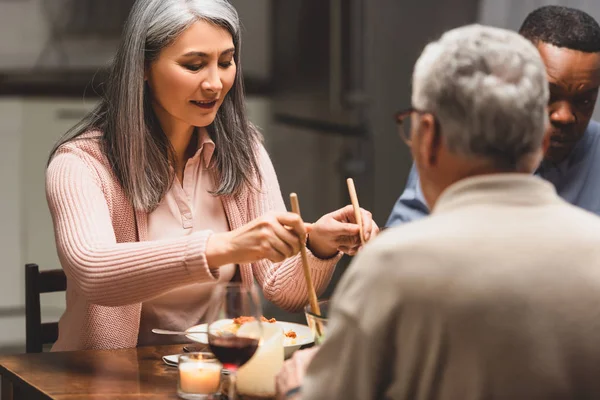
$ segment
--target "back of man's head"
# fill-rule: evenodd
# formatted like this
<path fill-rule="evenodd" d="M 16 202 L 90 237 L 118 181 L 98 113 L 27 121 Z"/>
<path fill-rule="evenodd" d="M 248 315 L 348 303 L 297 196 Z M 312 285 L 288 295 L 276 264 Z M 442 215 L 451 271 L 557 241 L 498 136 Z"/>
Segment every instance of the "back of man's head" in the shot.
<path fill-rule="evenodd" d="M 547 120 L 546 107 L 549 95 L 543 62 L 538 52 L 531 42 L 516 33 L 507 30 L 477 25 L 471 25 L 448 31 L 439 40 L 427 45 L 414 67 L 412 103 L 416 109 L 432 113 L 438 120 L 443 141 L 450 152 L 468 158 L 489 160 L 495 167 L 504 170 L 517 170 L 523 158 L 540 151 Z"/>
<path fill-rule="evenodd" d="M 590 53 L 595 52 L 600 52 L 600 27 L 596 20 L 591 16 L 583 11 L 567 7 L 554 5 L 541 7 L 531 12 L 524 21 L 519 31 L 520 34 L 535 44 L 542 42 L 550 44 L 558 47 Z"/>

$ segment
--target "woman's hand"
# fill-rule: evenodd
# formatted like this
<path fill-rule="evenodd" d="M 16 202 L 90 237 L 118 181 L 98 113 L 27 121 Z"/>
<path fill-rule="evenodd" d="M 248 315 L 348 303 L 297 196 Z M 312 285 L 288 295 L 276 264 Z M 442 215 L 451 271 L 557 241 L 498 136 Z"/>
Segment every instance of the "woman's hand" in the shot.
<path fill-rule="evenodd" d="M 215 269 L 223 265 L 230 264 L 250 263 L 265 259 L 275 262 L 280 262 L 298 253 L 300 249 L 300 240 L 305 240 L 306 234 L 305 224 L 297 214 L 286 212 L 281 213 L 270 213 L 258 218 L 239 228 L 229 232 L 214 234 L 209 238 L 206 248 L 206 256 L 209 268 Z"/>
<path fill-rule="evenodd" d="M 359 230 L 352 205 L 349 205 L 331 213 L 325 215 L 313 224 L 307 224 L 307 228 L 309 235 L 307 245 L 313 254 L 318 257 L 324 259 L 332 257 L 339 251 L 353 256 L 359 249 L 361 245 Z M 370 212 L 361 208 L 362 223 L 365 240 L 367 242 L 379 232 L 379 228 L 373 220 Z"/>

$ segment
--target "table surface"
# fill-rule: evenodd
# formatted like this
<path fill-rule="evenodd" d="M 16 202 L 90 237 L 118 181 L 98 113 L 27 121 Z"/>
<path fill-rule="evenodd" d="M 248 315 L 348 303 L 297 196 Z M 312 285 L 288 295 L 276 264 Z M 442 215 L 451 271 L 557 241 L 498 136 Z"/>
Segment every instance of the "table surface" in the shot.
<path fill-rule="evenodd" d="M 0 356 L 0 374 L 2 378 L 2 400 L 19 399 L 94 400 L 127 400 L 136 399 L 153 400 L 178 399 L 176 391 L 177 383 L 177 369 L 163 363 L 161 356 L 182 353 L 182 345 L 170 345 L 166 346 L 153 346 L 119 350 L 95 350 L 12 355 Z"/>

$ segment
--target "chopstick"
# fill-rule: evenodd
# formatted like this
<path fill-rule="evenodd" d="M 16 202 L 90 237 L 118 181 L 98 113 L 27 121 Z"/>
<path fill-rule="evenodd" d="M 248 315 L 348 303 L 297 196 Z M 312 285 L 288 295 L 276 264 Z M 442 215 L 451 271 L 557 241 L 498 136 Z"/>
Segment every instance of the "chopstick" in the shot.
<path fill-rule="evenodd" d="M 318 316 L 321 316 L 321 313 L 315 289 L 313 284 L 309 267 L 306 247 L 305 238 L 301 238 L 300 245 L 301 256 L 303 268 L 308 294 L 310 306 L 313 313 Z M 301 217 L 299 202 L 298 197 L 296 193 L 290 193 L 290 201 L 293 213 L 295 213 Z M 316 329 L 317 335 L 321 336 L 324 331 L 320 321 L 316 320 Z"/>
<path fill-rule="evenodd" d="M 309 267 L 305 241 L 303 237 L 300 242 L 301 247 L 300 248 L 303 267 L 304 274 L 307 286 L 309 300 L 313 313 L 320 316 L 321 314 L 317 299 L 316 292 L 313 284 Z M 293 212 L 300 216 L 301 216 L 298 198 L 296 193 L 291 193 L 290 196 L 291 207 Z"/>
<path fill-rule="evenodd" d="M 356 222 L 359 226 L 359 232 L 361 243 L 364 247 L 365 242 L 366 242 L 363 229 L 362 218 L 361 212 L 355 187 L 354 182 L 352 178 L 347 178 L 347 184 L 351 202 L 353 206 Z"/>

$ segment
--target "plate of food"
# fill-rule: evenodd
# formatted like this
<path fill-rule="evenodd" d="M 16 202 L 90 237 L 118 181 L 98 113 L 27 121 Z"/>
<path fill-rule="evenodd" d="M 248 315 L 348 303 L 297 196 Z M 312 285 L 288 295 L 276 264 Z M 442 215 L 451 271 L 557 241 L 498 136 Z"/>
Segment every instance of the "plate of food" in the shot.
<path fill-rule="evenodd" d="M 275 320 L 274 318 L 268 319 L 261 316 L 261 322 L 276 324 L 281 327 L 284 335 L 284 339 L 283 343 L 284 347 L 285 358 L 289 358 L 292 354 L 302 346 L 312 343 L 314 340 L 312 332 L 308 326 L 300 324 Z M 225 319 L 217 321 L 212 325 L 217 327 L 218 331 L 223 333 L 230 332 L 235 333 L 243 324 L 256 320 L 252 317 L 240 317 L 232 319 Z M 185 336 L 189 339 L 199 343 L 208 344 L 207 335 L 206 337 L 207 327 L 206 323 L 187 328 L 186 332 L 190 332 Z"/>

